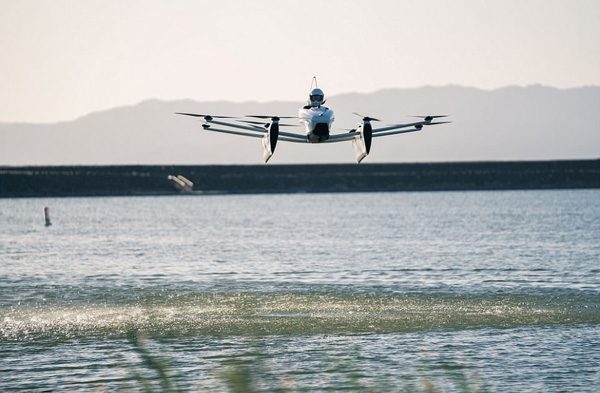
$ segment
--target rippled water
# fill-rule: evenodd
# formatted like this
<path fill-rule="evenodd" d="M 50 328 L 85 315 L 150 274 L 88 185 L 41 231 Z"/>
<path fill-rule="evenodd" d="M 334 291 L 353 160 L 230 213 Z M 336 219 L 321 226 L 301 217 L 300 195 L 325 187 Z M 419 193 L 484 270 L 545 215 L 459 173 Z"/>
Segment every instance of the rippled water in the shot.
<path fill-rule="evenodd" d="M 538 391 L 557 390 L 594 391 L 600 379 L 600 190 L 546 191 L 266 195 L 111 198 L 0 199 L 0 389 L 78 390 L 140 388 L 146 378 L 159 386 L 144 356 L 165 360 L 169 378 L 182 389 L 227 391 L 230 383 L 245 374 L 258 390 L 359 390 L 371 388 L 382 391 L 433 387 L 447 391 L 470 389 Z M 42 208 L 49 205 L 54 226 L 43 227 Z M 143 338 L 137 345 L 133 333 Z"/>

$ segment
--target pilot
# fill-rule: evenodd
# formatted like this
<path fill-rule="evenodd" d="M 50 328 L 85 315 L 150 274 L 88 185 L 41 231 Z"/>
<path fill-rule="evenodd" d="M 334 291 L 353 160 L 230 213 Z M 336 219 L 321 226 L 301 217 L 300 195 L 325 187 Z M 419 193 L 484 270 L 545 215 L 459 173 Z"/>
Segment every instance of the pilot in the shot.
<path fill-rule="evenodd" d="M 308 109 L 313 108 L 317 108 L 321 107 L 321 105 L 325 103 L 324 94 L 324 93 L 321 89 L 317 88 L 316 88 L 312 90 L 311 91 L 309 97 L 308 105 L 303 108 Z"/>

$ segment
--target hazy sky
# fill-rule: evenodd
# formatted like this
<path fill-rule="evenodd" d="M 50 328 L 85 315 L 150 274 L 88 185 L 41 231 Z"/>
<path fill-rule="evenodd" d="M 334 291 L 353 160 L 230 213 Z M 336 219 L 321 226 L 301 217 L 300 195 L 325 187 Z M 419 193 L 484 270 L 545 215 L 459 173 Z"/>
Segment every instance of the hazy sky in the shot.
<path fill-rule="evenodd" d="M 562 88 L 600 84 L 600 0 L 518 0 L 340 1 L 274 1 L 76 0 L 0 0 L 0 122 L 26 121 L 39 122 L 70 120 L 92 111 L 138 102 L 149 98 L 247 101 L 304 100 L 313 75 L 318 75 L 320 85 L 329 96 L 347 92 L 369 92 L 383 88 L 457 84 L 489 89 L 507 85 L 545 84 Z"/>

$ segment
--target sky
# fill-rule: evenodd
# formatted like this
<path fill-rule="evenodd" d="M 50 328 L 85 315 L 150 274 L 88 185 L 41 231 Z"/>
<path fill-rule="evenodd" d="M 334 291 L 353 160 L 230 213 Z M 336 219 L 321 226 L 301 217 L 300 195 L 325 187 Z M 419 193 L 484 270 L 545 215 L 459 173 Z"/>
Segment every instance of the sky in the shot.
<path fill-rule="evenodd" d="M 215 101 L 304 101 L 314 74 L 327 95 L 429 85 L 460 85 L 489 89 L 512 85 L 540 84 L 563 88 L 600 84 L 600 0 L 423 0 L 419 1 L 379 0 L 292 1 L 288 0 L 249 1 L 121 0 L 0 0 L 0 122 L 47 122 L 68 121 L 94 111 L 135 104 L 147 99 Z"/>

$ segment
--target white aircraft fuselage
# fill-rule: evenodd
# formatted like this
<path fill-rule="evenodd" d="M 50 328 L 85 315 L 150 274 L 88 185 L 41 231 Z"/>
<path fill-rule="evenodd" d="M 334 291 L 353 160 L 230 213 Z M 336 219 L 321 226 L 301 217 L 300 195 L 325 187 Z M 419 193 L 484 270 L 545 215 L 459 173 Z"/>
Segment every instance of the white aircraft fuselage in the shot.
<path fill-rule="evenodd" d="M 329 139 L 332 124 L 335 119 L 334 112 L 329 108 L 322 106 L 312 106 L 308 105 L 299 109 L 298 114 L 299 120 L 302 126 L 304 127 L 308 142 L 313 143 L 323 142 Z"/>

